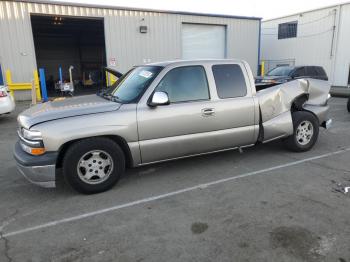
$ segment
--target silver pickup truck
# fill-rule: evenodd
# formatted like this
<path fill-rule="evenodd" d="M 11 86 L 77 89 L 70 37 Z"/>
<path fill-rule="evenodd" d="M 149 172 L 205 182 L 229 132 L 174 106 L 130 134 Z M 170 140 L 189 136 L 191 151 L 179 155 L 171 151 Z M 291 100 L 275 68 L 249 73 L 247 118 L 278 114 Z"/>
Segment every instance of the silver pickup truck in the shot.
<path fill-rule="evenodd" d="M 15 146 L 14 155 L 20 172 L 33 183 L 47 187 L 55 186 L 57 169 L 61 168 L 65 180 L 76 190 L 83 193 L 95 193 L 104 191 L 114 186 L 126 168 L 207 153 L 252 146 L 258 143 L 264 143 L 281 138 L 292 151 L 306 151 L 312 148 L 317 139 L 320 125 L 327 128 L 331 121 L 327 116 L 329 108 L 327 104 L 330 86 L 326 81 L 310 79 L 297 80 L 256 92 L 253 75 L 249 66 L 245 61 L 235 60 L 199 60 L 197 61 L 178 61 L 157 63 L 135 67 L 121 77 L 113 86 L 98 94 L 63 99 L 36 105 L 18 115 L 19 131 L 19 140 Z"/>

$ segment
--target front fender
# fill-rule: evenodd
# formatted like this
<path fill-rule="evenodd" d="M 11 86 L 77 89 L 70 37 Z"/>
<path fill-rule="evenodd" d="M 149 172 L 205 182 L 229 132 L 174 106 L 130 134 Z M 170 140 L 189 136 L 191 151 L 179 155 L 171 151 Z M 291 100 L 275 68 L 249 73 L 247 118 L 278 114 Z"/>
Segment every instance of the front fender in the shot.
<path fill-rule="evenodd" d="M 122 137 L 127 143 L 138 141 L 136 114 L 136 105 L 130 105 L 132 104 L 124 106 L 120 109 L 116 111 L 101 113 L 78 116 L 71 117 L 53 120 L 41 123 L 34 126 L 33 129 L 40 131 L 42 134 L 45 147 L 47 151 L 56 151 L 64 144 L 70 141 L 89 137 L 98 136 L 114 135 Z"/>

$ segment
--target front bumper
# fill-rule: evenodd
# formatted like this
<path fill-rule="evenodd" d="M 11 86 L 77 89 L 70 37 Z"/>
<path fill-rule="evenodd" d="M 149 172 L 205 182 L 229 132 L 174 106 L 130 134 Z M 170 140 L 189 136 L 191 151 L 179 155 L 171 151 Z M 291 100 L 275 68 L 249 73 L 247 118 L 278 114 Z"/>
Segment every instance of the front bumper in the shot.
<path fill-rule="evenodd" d="M 23 166 L 17 163 L 17 167 L 19 171 L 26 179 L 32 183 L 42 187 L 48 188 L 52 188 L 56 186 L 55 179 L 55 165 L 37 166 Z"/>
<path fill-rule="evenodd" d="M 47 152 L 40 156 L 33 156 L 23 151 L 20 145 L 19 140 L 15 146 L 14 153 L 14 157 L 17 163 L 17 167 L 20 173 L 28 180 L 32 183 L 44 187 L 55 187 L 56 175 L 55 176 L 56 168 L 56 160 L 58 155 L 57 152 Z"/>

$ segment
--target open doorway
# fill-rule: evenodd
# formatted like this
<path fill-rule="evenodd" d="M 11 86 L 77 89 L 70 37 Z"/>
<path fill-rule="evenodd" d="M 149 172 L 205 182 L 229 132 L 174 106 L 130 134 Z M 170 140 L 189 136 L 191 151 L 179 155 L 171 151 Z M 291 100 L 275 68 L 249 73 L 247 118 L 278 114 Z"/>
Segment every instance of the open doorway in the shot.
<path fill-rule="evenodd" d="M 58 90 L 55 90 L 55 84 L 59 79 L 59 67 L 62 67 L 62 73 L 63 81 L 69 81 L 69 67 L 73 66 L 74 93 L 78 95 L 94 93 L 104 85 L 105 77 L 103 72 L 103 68 L 106 64 L 105 38 L 104 31 L 104 23 L 103 19 L 97 18 L 86 18 L 62 16 L 31 15 L 31 19 L 34 41 L 37 64 L 38 68 L 44 68 L 45 72 L 46 82 L 49 96 L 55 96 Z"/>

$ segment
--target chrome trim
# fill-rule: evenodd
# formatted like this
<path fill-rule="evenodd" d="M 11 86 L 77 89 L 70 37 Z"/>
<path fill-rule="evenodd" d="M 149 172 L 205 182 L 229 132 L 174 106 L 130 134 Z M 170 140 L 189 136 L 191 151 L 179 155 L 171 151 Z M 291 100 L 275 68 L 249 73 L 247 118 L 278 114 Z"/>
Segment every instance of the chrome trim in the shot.
<path fill-rule="evenodd" d="M 20 164 L 17 163 L 17 168 L 22 175 L 30 182 L 34 184 L 38 185 L 42 187 L 49 188 L 55 187 L 55 165 L 37 166 L 24 166 Z"/>
<path fill-rule="evenodd" d="M 17 133 L 20 139 L 20 140 L 29 145 L 36 147 L 42 147 L 42 140 L 40 140 L 32 141 L 25 138 L 23 136 L 20 131 L 21 130 L 17 130 Z"/>
<path fill-rule="evenodd" d="M 30 130 L 25 128 L 21 128 L 21 132 L 23 137 L 29 140 L 34 141 L 42 140 L 42 135 L 40 131 L 34 130 Z"/>

